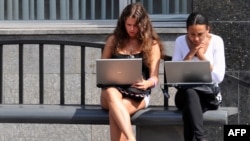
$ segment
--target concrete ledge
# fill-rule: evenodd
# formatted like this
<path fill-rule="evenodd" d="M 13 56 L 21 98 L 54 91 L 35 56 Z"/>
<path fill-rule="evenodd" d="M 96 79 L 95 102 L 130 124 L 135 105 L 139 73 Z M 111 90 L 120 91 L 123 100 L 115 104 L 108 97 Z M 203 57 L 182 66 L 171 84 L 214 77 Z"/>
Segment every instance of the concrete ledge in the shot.
<path fill-rule="evenodd" d="M 56 34 L 108 34 L 112 32 L 113 32 L 114 28 L 116 25 L 116 21 L 112 20 L 86 20 L 82 21 L 44 21 L 40 22 L 36 21 L 6 21 L 0 22 L 0 35 L 32 35 L 37 34 L 35 35 Z M 169 33 L 167 34 L 174 33 L 186 33 L 185 23 L 181 22 L 155 22 L 157 23 L 153 23 L 153 27 L 154 27 L 157 33 Z"/>
<path fill-rule="evenodd" d="M 83 106 L 77 105 L 23 105 L 0 105 L 0 122 L 3 123 L 52 123 L 75 124 L 109 124 L 108 112 L 104 110 L 98 105 L 87 105 Z M 142 110 L 138 112 L 132 116 L 132 123 L 135 125 L 179 125 L 183 124 L 182 120 L 182 116 L 181 112 L 176 109 L 176 107 L 171 107 L 165 108 L 162 106 L 150 106 L 149 108 Z M 204 120 L 205 124 L 228 124 L 228 119 L 229 111 L 231 111 L 230 115 L 231 114 L 236 114 L 234 107 L 228 107 L 225 109 L 221 108 L 218 110 L 213 110 L 209 111 L 204 114 Z"/>

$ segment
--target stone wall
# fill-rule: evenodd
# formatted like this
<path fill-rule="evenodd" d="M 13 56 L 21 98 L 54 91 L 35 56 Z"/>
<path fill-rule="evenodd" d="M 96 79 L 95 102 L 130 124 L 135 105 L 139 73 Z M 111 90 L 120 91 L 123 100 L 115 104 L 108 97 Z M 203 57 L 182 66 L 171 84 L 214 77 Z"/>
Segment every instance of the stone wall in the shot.
<path fill-rule="evenodd" d="M 223 38 L 225 46 L 226 66 L 226 73 L 234 76 L 246 82 L 250 83 L 250 63 L 249 65 L 250 58 L 248 57 L 250 54 L 250 49 L 249 45 L 250 41 L 250 15 L 249 11 L 250 5 L 250 0 L 223 0 L 213 1 L 193 0 L 193 11 L 199 11 L 207 15 L 211 21 L 212 33 L 218 34 Z M 223 100 L 222 106 L 237 106 L 239 109 L 239 114 L 229 118 L 229 124 L 250 124 L 250 114 L 249 116 L 250 109 L 248 105 L 250 104 L 250 88 L 245 87 L 239 84 L 230 77 L 225 77 L 224 81 L 221 83 Z M 214 135 L 215 132 L 219 132 L 223 131 L 223 127 L 213 127 L 210 130 L 210 137 Z M 219 134 L 220 138 L 216 138 L 215 140 L 223 140 L 223 134 Z"/>
<path fill-rule="evenodd" d="M 225 46 L 226 64 L 226 73 L 237 77 L 241 80 L 245 81 L 249 83 L 250 81 L 250 58 L 248 57 L 250 54 L 250 46 L 249 48 L 250 40 L 250 15 L 249 11 L 250 5 L 250 0 L 226 0 L 210 1 L 194 0 L 193 5 L 194 11 L 199 11 L 205 13 L 209 18 L 211 22 L 212 28 L 212 32 L 219 35 L 223 38 Z M 233 120 L 232 123 L 243 124 L 250 124 L 250 116 L 249 114 L 250 110 L 248 106 L 245 106 L 250 104 L 250 89 L 239 85 L 231 80 L 230 78 L 226 77 L 222 84 L 224 93 L 223 94 L 224 99 L 223 106 L 239 106 L 239 112 L 238 119 Z"/>

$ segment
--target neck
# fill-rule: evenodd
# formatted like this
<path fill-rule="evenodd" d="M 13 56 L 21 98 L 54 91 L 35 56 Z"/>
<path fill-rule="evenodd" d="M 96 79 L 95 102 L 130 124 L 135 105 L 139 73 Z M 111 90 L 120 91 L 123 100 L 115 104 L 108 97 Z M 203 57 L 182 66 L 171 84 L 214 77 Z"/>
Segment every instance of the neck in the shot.
<path fill-rule="evenodd" d="M 128 41 L 129 42 L 133 43 L 138 42 L 137 38 L 129 38 Z"/>

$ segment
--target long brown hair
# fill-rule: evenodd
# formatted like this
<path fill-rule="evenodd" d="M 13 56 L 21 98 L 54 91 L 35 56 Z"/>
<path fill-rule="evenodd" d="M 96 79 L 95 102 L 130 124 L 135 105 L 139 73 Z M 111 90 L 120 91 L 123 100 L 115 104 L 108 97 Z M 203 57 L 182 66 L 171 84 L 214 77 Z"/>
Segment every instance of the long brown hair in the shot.
<path fill-rule="evenodd" d="M 143 55 L 143 59 L 147 60 L 145 61 L 147 66 L 150 66 L 151 58 L 151 54 L 152 46 L 157 43 L 159 44 L 161 52 L 162 55 L 163 51 L 163 47 L 161 43 L 160 39 L 157 33 L 153 30 L 152 25 L 147 12 L 141 3 L 137 2 L 126 6 L 122 12 L 117 22 L 117 25 L 112 35 L 114 35 L 115 38 L 113 44 L 114 49 L 114 53 L 117 53 L 119 49 L 121 49 L 126 46 L 125 45 L 126 41 L 129 37 L 125 27 L 125 22 L 128 17 L 136 18 L 137 20 L 137 24 L 139 29 L 139 33 L 137 38 L 139 42 L 141 45 Z"/>

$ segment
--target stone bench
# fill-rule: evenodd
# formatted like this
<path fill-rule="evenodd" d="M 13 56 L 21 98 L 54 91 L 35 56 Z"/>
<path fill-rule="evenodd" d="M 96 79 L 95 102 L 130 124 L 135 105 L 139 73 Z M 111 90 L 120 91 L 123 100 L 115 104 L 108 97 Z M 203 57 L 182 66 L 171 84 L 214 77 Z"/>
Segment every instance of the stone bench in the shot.
<path fill-rule="evenodd" d="M 104 44 L 100 43 L 94 43 L 70 41 L 52 40 L 10 40 L 6 41 L 0 41 L 0 114 L 0 123 L 37 123 L 60 124 L 102 124 L 109 125 L 108 116 L 108 112 L 104 110 L 98 105 L 89 105 L 85 103 L 85 65 L 84 61 L 85 55 L 85 48 L 88 47 L 103 49 Z M 147 109 L 141 110 L 134 114 L 131 119 L 132 124 L 136 126 L 136 137 L 138 141 L 149 141 L 156 140 L 158 141 L 170 139 L 175 141 L 182 140 L 182 132 L 178 131 L 182 128 L 182 113 L 173 106 L 168 106 L 167 101 L 169 100 L 164 98 L 165 104 L 157 106 L 149 106 Z M 81 104 L 65 104 L 64 89 L 65 86 L 64 81 L 64 49 L 65 45 L 78 46 L 82 47 L 81 48 Z M 44 57 L 43 47 L 45 44 L 58 45 L 60 46 L 60 86 L 60 104 L 44 104 L 44 81 L 43 68 L 44 70 L 43 61 Z M 23 65 L 22 52 L 24 44 L 39 44 L 39 102 L 38 104 L 25 104 L 23 101 Z M 9 45 L 12 44 L 17 44 L 19 47 L 19 95 L 19 104 L 9 104 L 3 102 L 3 49 L 5 45 Z M 204 113 L 204 120 L 205 124 L 223 125 L 228 124 L 228 116 L 239 113 L 237 107 L 221 107 L 217 110 L 211 110 Z M 168 59 L 172 57 L 165 57 Z"/>

